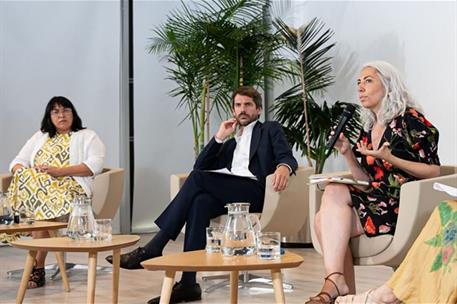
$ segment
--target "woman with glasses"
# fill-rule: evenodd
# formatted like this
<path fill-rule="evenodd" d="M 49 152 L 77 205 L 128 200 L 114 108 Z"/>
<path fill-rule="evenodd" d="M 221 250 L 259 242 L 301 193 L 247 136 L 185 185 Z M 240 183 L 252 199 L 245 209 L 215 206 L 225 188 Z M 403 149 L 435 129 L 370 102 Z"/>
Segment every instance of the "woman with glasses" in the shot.
<path fill-rule="evenodd" d="M 28 140 L 11 163 L 8 169 L 14 174 L 8 190 L 8 195 L 15 210 L 27 210 L 33 212 L 36 220 L 49 220 L 66 221 L 70 212 L 71 203 L 76 196 L 85 195 L 90 196 L 93 176 L 102 171 L 105 153 L 105 146 L 94 131 L 84 128 L 75 108 L 68 98 L 58 96 L 51 99 L 48 103 L 41 124 L 41 129 Z M 36 288 L 45 285 L 45 260 L 47 252 L 40 250 L 37 254 L 34 267 L 29 279 L 28 288 Z M 32 232 L 32 238 L 44 238 L 50 236 L 47 231 Z"/>

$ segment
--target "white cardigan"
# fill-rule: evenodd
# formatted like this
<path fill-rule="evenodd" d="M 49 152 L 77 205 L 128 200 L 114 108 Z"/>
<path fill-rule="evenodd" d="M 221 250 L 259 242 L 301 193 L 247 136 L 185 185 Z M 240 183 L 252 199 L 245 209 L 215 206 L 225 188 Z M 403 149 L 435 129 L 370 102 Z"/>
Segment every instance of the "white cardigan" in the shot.
<path fill-rule="evenodd" d="M 70 140 L 70 165 L 78 165 L 83 163 L 92 171 L 93 175 L 84 177 L 76 176 L 73 177 L 81 186 L 87 195 L 91 197 L 92 191 L 92 186 L 93 176 L 101 172 L 103 168 L 105 153 L 105 147 L 103 143 L 94 131 L 86 129 L 85 129 L 72 133 Z M 9 171 L 11 172 L 13 167 L 17 164 L 21 164 L 25 167 L 34 167 L 34 159 L 36 154 L 49 138 L 49 134 L 38 131 L 30 138 L 22 148 L 19 153 L 10 164 Z"/>

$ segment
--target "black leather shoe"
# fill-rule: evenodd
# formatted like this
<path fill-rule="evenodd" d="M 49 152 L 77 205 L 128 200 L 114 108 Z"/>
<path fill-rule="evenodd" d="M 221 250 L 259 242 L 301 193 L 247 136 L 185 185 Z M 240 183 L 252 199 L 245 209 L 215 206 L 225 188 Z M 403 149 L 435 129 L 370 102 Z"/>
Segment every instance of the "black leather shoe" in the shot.
<path fill-rule="evenodd" d="M 151 257 L 147 256 L 146 252 L 143 247 L 138 247 L 138 248 L 128 253 L 122 254 L 120 256 L 120 267 L 126 269 L 143 269 L 143 268 L 140 263 L 145 260 L 149 259 Z M 106 262 L 107 260 L 111 265 L 113 262 L 113 257 L 114 256 L 110 255 L 105 258 Z"/>
<path fill-rule="evenodd" d="M 201 300 L 201 289 L 199 284 L 197 283 L 190 285 L 184 285 L 179 282 L 176 282 L 173 287 L 170 299 L 170 304 L 183 302 L 187 302 Z M 160 297 L 156 297 L 148 301 L 147 304 L 160 304 Z"/>

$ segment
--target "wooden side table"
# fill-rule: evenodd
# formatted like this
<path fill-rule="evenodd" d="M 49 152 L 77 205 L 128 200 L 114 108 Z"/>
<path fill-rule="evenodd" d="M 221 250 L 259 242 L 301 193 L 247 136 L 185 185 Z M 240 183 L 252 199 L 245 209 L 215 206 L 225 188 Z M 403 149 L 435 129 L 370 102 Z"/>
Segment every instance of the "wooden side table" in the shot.
<path fill-rule="evenodd" d="M 274 260 L 265 260 L 259 259 L 256 255 L 250 256 L 245 256 L 225 257 L 220 253 L 214 253 L 210 254 L 203 250 L 193 251 L 171 254 L 147 260 L 141 263 L 146 270 L 165 270 L 165 276 L 162 287 L 160 303 L 169 303 L 171 295 L 176 271 L 230 271 L 230 303 L 237 303 L 238 291 L 238 279 L 239 271 L 260 270 L 271 270 L 276 303 L 285 303 L 282 281 L 281 269 L 298 267 L 303 261 L 303 257 L 287 251 L 280 259 Z"/>
<path fill-rule="evenodd" d="M 21 240 L 13 242 L 12 245 L 18 248 L 29 250 L 25 264 L 24 271 L 16 299 L 16 303 L 22 303 L 24 298 L 29 276 L 32 270 L 33 264 L 37 251 L 42 250 L 60 252 L 87 252 L 89 262 L 87 299 L 87 303 L 94 303 L 95 297 L 95 287 L 97 258 L 98 252 L 113 250 L 113 266 L 112 303 L 118 303 L 118 297 L 119 278 L 120 266 L 120 252 L 121 248 L 131 246 L 138 242 L 141 237 L 134 235 L 113 235 L 112 241 L 93 241 L 73 240 L 67 237 L 48 238 L 44 239 Z M 69 285 L 67 281 L 67 287 L 69 291 Z M 65 269 L 60 266 L 61 271 Z"/>

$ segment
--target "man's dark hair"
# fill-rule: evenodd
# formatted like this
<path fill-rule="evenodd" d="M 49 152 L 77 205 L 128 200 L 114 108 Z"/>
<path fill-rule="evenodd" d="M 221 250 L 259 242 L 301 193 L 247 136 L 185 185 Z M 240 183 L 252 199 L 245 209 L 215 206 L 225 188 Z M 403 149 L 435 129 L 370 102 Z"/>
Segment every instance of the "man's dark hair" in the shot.
<path fill-rule="evenodd" d="M 251 97 L 255 103 L 257 108 L 261 108 L 262 106 L 262 97 L 261 95 L 254 87 L 250 86 L 242 86 L 233 92 L 232 97 L 232 108 L 234 108 L 234 99 L 236 95 L 239 95 Z"/>
<path fill-rule="evenodd" d="M 73 120 L 72 124 L 71 129 L 74 133 L 75 132 L 86 128 L 82 126 L 82 121 L 73 105 L 70 100 L 65 97 L 61 96 L 55 96 L 49 101 L 46 107 L 44 116 L 41 123 L 41 128 L 40 130 L 44 133 L 48 133 L 51 138 L 55 136 L 57 132 L 56 128 L 51 119 L 51 112 L 58 104 L 62 107 L 71 109 L 73 116 Z"/>

